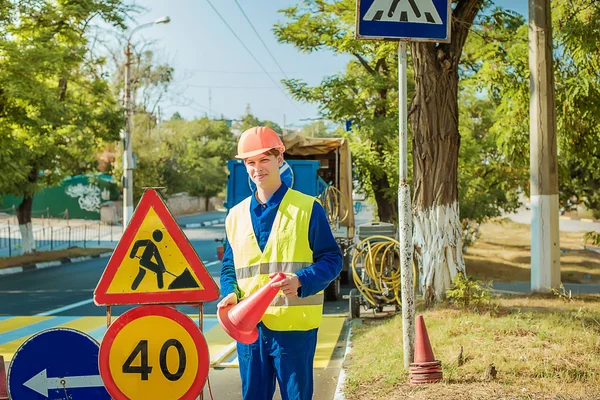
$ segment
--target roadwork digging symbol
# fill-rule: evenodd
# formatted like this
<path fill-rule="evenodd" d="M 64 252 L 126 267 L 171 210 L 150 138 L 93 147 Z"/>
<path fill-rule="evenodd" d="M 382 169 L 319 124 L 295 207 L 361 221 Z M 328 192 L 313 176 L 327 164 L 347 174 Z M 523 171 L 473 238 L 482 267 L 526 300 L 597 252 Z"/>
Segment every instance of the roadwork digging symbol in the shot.
<path fill-rule="evenodd" d="M 177 224 L 160 197 L 154 190 L 146 190 L 132 218 L 108 263 L 94 293 L 94 300 L 97 305 L 194 303 L 216 300 L 219 296 L 219 291 L 214 281 L 186 237 Z"/>
<path fill-rule="evenodd" d="M 167 289 L 200 288 L 187 268 L 178 276 L 173 274 L 167 270 L 161 257 L 156 243 L 160 243 L 163 237 L 163 233 L 157 229 L 151 234 L 154 241 L 146 239 L 136 241 L 132 250 L 129 256 L 131 258 L 139 258 L 139 271 L 130 288 L 135 291 L 139 286 L 142 280 L 145 276 L 147 270 L 156 273 L 157 285 L 159 289 L 163 289 L 164 285 L 163 273 L 167 273 L 175 277 Z M 137 256 L 138 249 L 144 248 L 141 257 Z"/>

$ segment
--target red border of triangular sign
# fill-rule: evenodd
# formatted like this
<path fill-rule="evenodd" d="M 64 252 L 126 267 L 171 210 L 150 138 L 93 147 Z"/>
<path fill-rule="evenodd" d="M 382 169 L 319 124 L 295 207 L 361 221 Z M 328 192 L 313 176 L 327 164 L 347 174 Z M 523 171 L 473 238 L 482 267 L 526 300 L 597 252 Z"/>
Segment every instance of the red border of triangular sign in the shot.
<path fill-rule="evenodd" d="M 221 294 L 213 279 L 164 203 L 156 191 L 148 188 L 143 195 L 131 219 L 113 253 L 94 292 L 95 305 L 164 304 L 193 303 L 208 302 L 217 300 Z M 112 294 L 107 291 L 119 267 L 126 256 L 129 248 L 151 207 L 153 208 L 168 232 L 171 236 L 204 289 L 179 290 L 167 292 L 122 293 Z"/>

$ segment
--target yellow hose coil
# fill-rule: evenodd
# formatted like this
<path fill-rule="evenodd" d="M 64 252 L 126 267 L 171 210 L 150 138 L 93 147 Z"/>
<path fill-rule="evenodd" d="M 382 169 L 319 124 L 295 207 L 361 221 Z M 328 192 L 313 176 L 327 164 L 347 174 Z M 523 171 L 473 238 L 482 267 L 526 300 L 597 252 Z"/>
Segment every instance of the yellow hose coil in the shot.
<path fill-rule="evenodd" d="M 347 197 L 340 190 L 333 186 L 329 186 L 320 194 L 319 199 L 325 210 L 329 220 L 330 224 L 341 223 L 347 219 L 351 205 L 348 201 Z M 345 211 L 342 217 L 340 215 L 340 209 L 343 204 Z"/>
<path fill-rule="evenodd" d="M 377 306 L 384 302 L 389 304 L 395 302 L 401 306 L 401 277 L 399 249 L 400 243 L 391 237 L 376 235 L 365 239 L 356 247 L 352 261 L 352 272 L 354 281 L 358 290 L 365 299 L 373 306 Z M 358 262 L 362 260 L 362 265 L 365 271 L 365 275 L 371 282 L 363 282 L 357 266 Z M 413 262 L 413 276 L 416 277 L 416 267 Z M 378 301 L 374 296 L 375 295 L 382 296 Z M 416 280 L 414 280 L 414 285 L 416 288 Z"/>

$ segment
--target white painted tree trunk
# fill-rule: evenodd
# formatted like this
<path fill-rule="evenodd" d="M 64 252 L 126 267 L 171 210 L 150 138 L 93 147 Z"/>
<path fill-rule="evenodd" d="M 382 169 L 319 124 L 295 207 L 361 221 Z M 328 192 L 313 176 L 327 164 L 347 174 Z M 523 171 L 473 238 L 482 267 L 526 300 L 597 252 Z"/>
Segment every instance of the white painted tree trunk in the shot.
<path fill-rule="evenodd" d="M 31 253 L 36 250 L 34 237 L 33 234 L 32 224 L 30 222 L 26 224 L 20 224 L 19 227 L 21 233 L 22 239 L 21 244 L 22 242 L 22 249 L 24 254 Z"/>
<path fill-rule="evenodd" d="M 419 267 L 419 284 L 426 302 L 430 303 L 434 301 L 443 299 L 457 273 L 465 274 L 465 266 L 462 251 L 462 230 L 459 215 L 459 204 L 455 202 L 450 205 L 432 207 L 426 210 L 420 210 L 415 213 L 413 221 L 414 229 L 413 242 L 417 248 L 416 254 Z"/>

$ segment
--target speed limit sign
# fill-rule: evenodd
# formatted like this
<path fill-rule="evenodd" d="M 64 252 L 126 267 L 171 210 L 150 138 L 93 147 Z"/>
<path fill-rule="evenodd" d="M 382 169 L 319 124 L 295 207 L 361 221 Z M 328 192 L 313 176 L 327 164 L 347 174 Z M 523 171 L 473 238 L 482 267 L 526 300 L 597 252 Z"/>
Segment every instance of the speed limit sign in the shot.
<path fill-rule="evenodd" d="M 99 359 L 100 375 L 109 394 L 116 400 L 169 399 L 195 399 L 203 389 L 208 374 L 209 364 L 208 348 L 204 337 L 196 324 L 186 315 L 168 306 L 151 305 L 138 307 L 128 311 L 115 320 L 108 329 L 100 346 Z"/>

